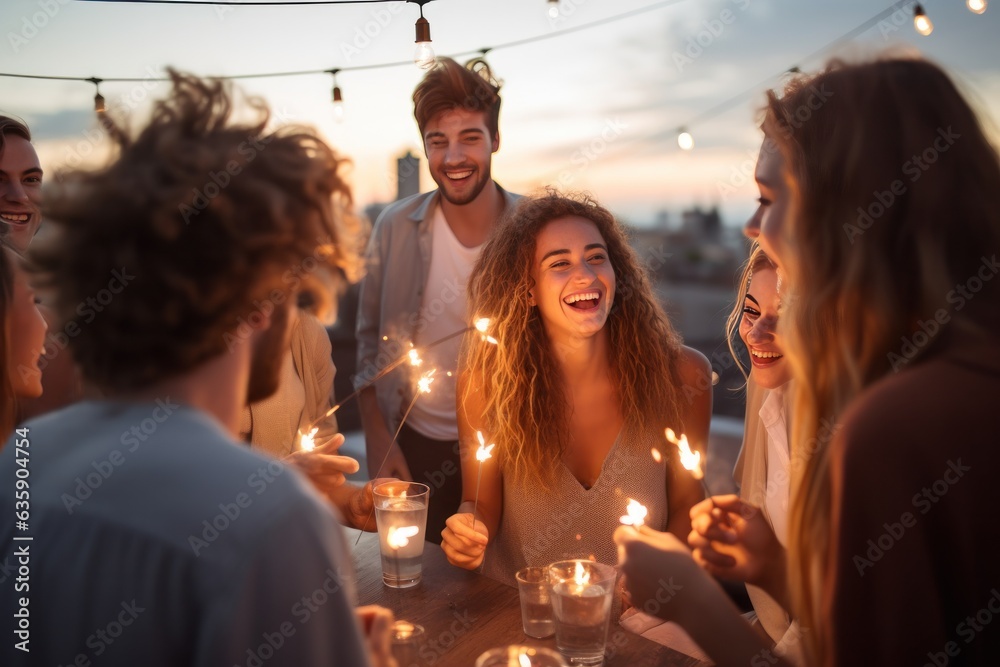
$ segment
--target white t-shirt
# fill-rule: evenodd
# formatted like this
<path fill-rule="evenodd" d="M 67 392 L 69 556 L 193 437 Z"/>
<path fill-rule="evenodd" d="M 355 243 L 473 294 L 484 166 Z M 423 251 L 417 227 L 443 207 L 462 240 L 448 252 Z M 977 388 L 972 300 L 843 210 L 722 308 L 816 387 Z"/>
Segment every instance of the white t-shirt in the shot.
<path fill-rule="evenodd" d="M 415 345 L 420 346 L 437 340 L 469 326 L 470 318 L 467 312 L 467 283 L 482 246 L 470 248 L 463 246 L 447 223 L 441 207 L 437 206 L 432 214 L 432 248 L 430 270 L 422 299 L 420 323 L 425 327 L 415 335 Z M 436 369 L 430 393 L 420 395 L 414 404 L 407 422 L 412 428 L 428 438 L 444 441 L 458 440 L 456 412 L 456 384 L 458 359 L 463 337 L 458 336 L 421 353 L 423 364 L 413 372 L 414 392 L 416 381 L 422 373 Z"/>
<path fill-rule="evenodd" d="M 759 412 L 760 417 L 768 435 L 766 495 L 764 504 L 774 532 L 782 546 L 787 546 L 787 533 L 790 491 L 790 460 L 786 418 L 784 407 L 784 393 L 787 383 L 769 393 Z"/>

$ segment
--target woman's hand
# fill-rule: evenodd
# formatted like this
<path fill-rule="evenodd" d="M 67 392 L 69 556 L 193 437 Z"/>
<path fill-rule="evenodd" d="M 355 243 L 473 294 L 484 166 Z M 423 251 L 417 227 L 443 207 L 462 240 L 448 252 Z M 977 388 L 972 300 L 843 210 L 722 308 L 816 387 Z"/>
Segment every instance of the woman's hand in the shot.
<path fill-rule="evenodd" d="M 693 561 L 689 549 L 671 533 L 663 533 L 644 527 L 638 530 L 623 525 L 616 530 L 614 537 L 622 558 L 621 570 L 625 576 L 625 589 L 628 593 L 631 604 L 645 612 L 683 625 L 686 618 L 692 613 L 696 613 L 697 602 L 705 597 L 698 594 L 709 586 L 717 586 Z"/>
<path fill-rule="evenodd" d="M 459 513 L 447 518 L 446 527 L 442 532 L 443 541 L 441 545 L 450 563 L 459 567 L 471 570 L 476 568 L 482 563 L 489 540 L 489 532 L 482 520 L 473 520 L 474 515 L 470 513 Z"/>
<path fill-rule="evenodd" d="M 709 574 L 728 580 L 744 582 L 759 586 L 780 601 L 784 594 L 784 582 L 786 574 L 785 550 L 777 539 L 760 508 L 745 502 L 734 495 L 712 497 L 691 508 L 692 530 L 687 539 L 695 559 Z"/>

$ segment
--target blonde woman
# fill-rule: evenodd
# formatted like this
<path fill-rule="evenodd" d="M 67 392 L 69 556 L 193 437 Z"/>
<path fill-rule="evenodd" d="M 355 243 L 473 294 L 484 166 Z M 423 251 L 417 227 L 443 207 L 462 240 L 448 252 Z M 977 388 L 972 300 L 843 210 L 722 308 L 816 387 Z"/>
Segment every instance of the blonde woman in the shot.
<path fill-rule="evenodd" d="M 1000 458 L 995 435 L 1000 432 L 1000 282 L 995 254 L 1000 248 L 1000 161 L 970 106 L 941 68 L 920 59 L 887 59 L 856 65 L 835 62 L 822 74 L 792 83 L 782 98 L 770 95 L 764 127 L 784 159 L 783 178 L 772 184 L 769 209 L 759 220 L 760 241 L 795 291 L 787 312 L 787 351 L 796 384 L 791 446 L 796 473 L 789 529 L 788 596 L 806 632 L 809 661 L 819 665 L 894 664 L 953 664 L 997 664 L 1000 659 L 1000 628 L 983 623 L 1000 609 L 995 509 L 991 505 Z M 668 568 L 686 590 L 662 611 L 681 623 L 719 664 L 746 664 L 768 650 L 746 625 L 740 625 L 712 583 L 671 536 L 649 531 L 638 539 L 619 534 L 628 558 L 623 567 L 634 599 L 656 593 L 655 574 Z"/>
<path fill-rule="evenodd" d="M 470 278 L 470 304 L 475 314 L 490 317 L 498 346 L 474 339 L 465 352 L 459 402 L 464 503 L 447 522 L 442 545 L 451 563 L 468 569 L 479 567 L 490 544 L 483 572 L 513 585 L 515 571 L 527 565 L 543 565 L 567 557 L 594 556 L 598 561 L 613 563 L 617 557 L 612 535 L 630 497 L 649 508 L 648 524 L 684 538 L 690 530 L 689 508 L 702 497 L 701 489 L 665 446 L 664 427 L 686 433 L 695 447 L 705 448 L 711 411 L 710 367 L 703 355 L 683 345 L 656 301 L 640 264 L 615 217 L 594 202 L 551 194 L 523 201 L 495 230 Z M 496 448 L 479 472 L 477 430 Z M 667 457 L 661 463 L 651 455 L 654 448 Z"/>

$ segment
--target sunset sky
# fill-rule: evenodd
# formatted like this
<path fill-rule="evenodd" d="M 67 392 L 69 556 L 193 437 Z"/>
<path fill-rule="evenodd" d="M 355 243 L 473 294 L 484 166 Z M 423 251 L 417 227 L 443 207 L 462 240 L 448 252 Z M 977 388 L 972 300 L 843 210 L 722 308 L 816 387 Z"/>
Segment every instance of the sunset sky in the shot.
<path fill-rule="evenodd" d="M 545 0 L 435 0 L 424 7 L 436 53 L 466 59 L 476 50 L 543 35 L 553 38 L 492 50 L 487 59 L 503 82 L 500 151 L 494 158 L 494 176 L 506 188 L 527 193 L 547 184 L 591 192 L 629 222 L 650 223 L 658 210 L 668 209 L 675 221 L 685 206 L 720 204 L 726 224 L 740 224 L 753 209 L 756 192 L 749 175 L 760 139 L 755 120 L 766 87 L 780 85 L 780 73 L 793 66 L 815 70 L 831 53 L 810 56 L 887 8 L 892 2 L 771 0 L 562 0 L 562 16 L 549 20 Z M 141 122 L 152 98 L 166 94 L 166 85 L 149 82 L 168 66 L 202 75 L 231 75 L 343 68 L 339 78 L 345 101 L 345 119 L 335 123 L 330 100 L 332 78 L 325 74 L 238 81 L 241 90 L 264 97 L 285 121 L 313 125 L 354 164 L 350 175 L 359 207 L 395 197 L 395 157 L 421 148 L 410 97 L 422 73 L 413 64 L 347 72 L 352 67 L 412 60 L 417 5 L 402 3 L 267 7 L 128 4 L 63 0 L 5 0 L 0 7 L 0 72 L 77 77 L 136 77 L 140 82 L 102 84 L 109 108 L 126 108 L 133 123 Z M 947 66 L 977 105 L 994 138 L 1000 138 L 1000 0 L 982 15 L 973 15 L 961 0 L 928 0 L 923 4 L 936 29 L 924 38 L 912 28 L 912 3 L 835 51 L 840 54 L 870 54 L 885 48 L 917 50 Z M 0 77 L 0 113 L 20 116 L 30 124 L 44 168 L 51 174 L 64 164 L 92 160 L 101 153 L 93 111 L 94 86 L 88 83 Z M 695 151 L 683 152 L 676 145 L 676 128 L 687 125 L 695 138 Z M 715 118 L 696 122 L 703 113 L 751 89 Z M 592 29 L 579 27 L 643 8 L 651 9 Z M 422 189 L 434 187 L 425 172 Z"/>

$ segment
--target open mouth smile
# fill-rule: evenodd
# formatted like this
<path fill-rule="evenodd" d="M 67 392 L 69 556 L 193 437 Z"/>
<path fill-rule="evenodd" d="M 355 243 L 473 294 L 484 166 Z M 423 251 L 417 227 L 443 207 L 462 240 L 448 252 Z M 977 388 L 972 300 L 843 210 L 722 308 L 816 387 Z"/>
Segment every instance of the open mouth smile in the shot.
<path fill-rule="evenodd" d="M 580 292 L 570 295 L 563 299 L 564 303 L 574 309 L 584 311 L 589 311 L 598 308 L 601 300 L 601 294 L 597 291 L 593 291 Z"/>

